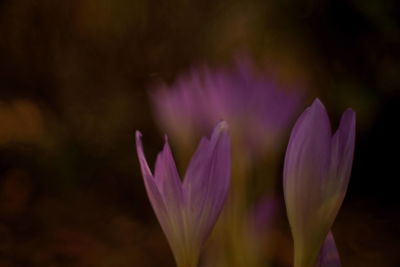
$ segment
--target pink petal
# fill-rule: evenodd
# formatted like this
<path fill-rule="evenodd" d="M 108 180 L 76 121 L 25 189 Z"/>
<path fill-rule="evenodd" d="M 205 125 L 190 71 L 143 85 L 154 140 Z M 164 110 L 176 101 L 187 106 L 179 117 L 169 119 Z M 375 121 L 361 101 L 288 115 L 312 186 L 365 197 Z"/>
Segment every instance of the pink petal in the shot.
<path fill-rule="evenodd" d="M 141 139 L 141 134 L 138 130 L 136 133 L 136 148 L 139 161 L 141 169 L 146 190 L 148 196 L 151 204 L 158 220 L 162 227 L 165 233 L 168 235 L 170 224 L 165 204 L 162 196 L 154 179 L 145 157 L 143 150 L 143 147 Z"/>
<path fill-rule="evenodd" d="M 355 140 L 355 126 L 356 120 L 354 111 L 348 108 L 343 114 L 340 123 L 339 127 L 332 139 L 331 171 L 331 175 L 340 181 L 331 181 L 336 184 L 336 188 L 337 192 L 341 195 L 340 202 L 342 201 L 346 192 L 350 176 L 352 165 L 354 152 Z"/>
<path fill-rule="evenodd" d="M 163 149 L 158 155 L 156 160 L 154 180 L 157 185 L 166 206 L 166 209 L 170 219 L 172 226 L 176 229 L 180 229 L 180 231 L 183 231 L 183 217 L 182 210 L 184 206 L 184 201 L 181 182 L 177 170 L 167 138 L 165 138 L 165 144 Z"/>
<path fill-rule="evenodd" d="M 215 223 L 221 211 L 226 198 L 230 182 L 230 142 L 227 130 L 227 124 L 221 121 L 214 129 L 212 136 L 210 140 L 202 139 L 197 150 L 190 163 L 186 174 L 183 187 L 188 201 L 188 211 L 196 228 L 196 233 L 202 242 L 206 239 L 208 235 Z"/>
<path fill-rule="evenodd" d="M 301 218 L 312 218 L 315 208 L 321 201 L 322 185 L 327 178 L 328 172 L 331 138 L 331 132 L 329 119 L 325 107 L 318 99 L 314 101 L 311 107 L 307 108 L 300 117 L 293 128 L 288 147 L 286 153 L 284 171 L 284 187 L 285 199 L 290 223 L 293 231 L 297 234 L 305 231 L 306 222 Z"/>

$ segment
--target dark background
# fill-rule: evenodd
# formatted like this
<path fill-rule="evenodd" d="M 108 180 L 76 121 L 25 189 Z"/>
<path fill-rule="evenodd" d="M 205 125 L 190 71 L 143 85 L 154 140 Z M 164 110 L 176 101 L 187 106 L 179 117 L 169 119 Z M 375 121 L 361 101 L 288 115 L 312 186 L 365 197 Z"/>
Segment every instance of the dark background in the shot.
<path fill-rule="evenodd" d="M 400 10 L 398 1 L 324 0 L 245 1 L 127 0 L 36 0 L 1 1 L 0 6 L 0 266 L 172 266 L 173 259 L 145 195 L 134 149 L 134 130 L 141 129 L 146 138 L 146 151 L 151 159 L 161 147 L 162 139 L 148 101 L 148 89 L 158 81 L 172 82 L 175 77 L 195 64 L 206 63 L 215 66 L 229 66 L 237 53 L 246 53 L 257 63 L 275 72 L 284 80 L 296 83 L 308 91 L 307 107 L 315 97 L 320 97 L 327 107 L 335 125 L 345 107 L 352 107 L 357 113 L 357 134 L 354 167 L 347 195 L 333 229 L 344 266 L 400 266 L 398 178 L 399 141 L 400 55 Z"/>

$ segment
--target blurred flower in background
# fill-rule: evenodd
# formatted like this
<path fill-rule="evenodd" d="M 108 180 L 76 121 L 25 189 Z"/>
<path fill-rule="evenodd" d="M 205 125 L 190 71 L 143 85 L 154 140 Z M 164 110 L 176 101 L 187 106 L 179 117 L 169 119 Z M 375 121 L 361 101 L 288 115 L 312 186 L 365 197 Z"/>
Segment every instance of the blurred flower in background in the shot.
<path fill-rule="evenodd" d="M 190 146 L 199 135 L 207 131 L 217 122 L 222 119 L 229 123 L 234 141 L 237 150 L 245 157 L 249 155 L 264 155 L 265 151 L 274 147 L 284 132 L 288 127 L 300 105 L 302 96 L 298 88 L 281 88 L 272 77 L 268 78 L 256 71 L 250 59 L 242 57 L 237 59 L 233 68 L 192 67 L 191 71 L 178 77 L 175 83 L 170 86 L 163 84 L 151 94 L 157 119 L 162 128 L 181 144 Z"/>

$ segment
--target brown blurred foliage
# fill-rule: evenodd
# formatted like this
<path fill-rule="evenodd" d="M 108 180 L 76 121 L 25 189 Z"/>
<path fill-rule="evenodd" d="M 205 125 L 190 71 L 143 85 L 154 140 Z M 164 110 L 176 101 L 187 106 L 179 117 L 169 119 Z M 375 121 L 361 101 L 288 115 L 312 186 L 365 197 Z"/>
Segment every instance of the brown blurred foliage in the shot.
<path fill-rule="evenodd" d="M 17 0 L 0 0 L 0 266 L 173 266 L 173 260 L 165 239 L 155 219 L 146 197 L 136 161 L 133 136 L 136 129 L 141 129 L 146 136 L 149 158 L 153 158 L 162 142 L 148 104 L 148 88 L 162 79 L 169 82 L 193 64 L 206 62 L 212 65 L 228 65 L 237 53 L 248 53 L 260 68 L 275 72 L 283 80 L 308 89 L 311 97 L 321 96 L 336 120 L 343 109 L 349 105 L 357 111 L 361 151 L 367 151 L 362 140 L 374 125 L 387 100 L 397 96 L 400 80 L 398 3 L 394 1 L 274 0 L 227 1 L 147 0 Z M 376 203 L 372 211 L 369 204 L 375 202 L 367 188 L 364 195 L 361 179 L 373 181 L 373 175 L 360 170 L 370 159 L 355 161 L 355 182 L 350 187 L 349 198 L 334 228 L 344 266 L 399 266 L 397 238 L 399 214 Z M 290 238 L 287 229 L 281 235 L 278 267 L 290 265 Z"/>

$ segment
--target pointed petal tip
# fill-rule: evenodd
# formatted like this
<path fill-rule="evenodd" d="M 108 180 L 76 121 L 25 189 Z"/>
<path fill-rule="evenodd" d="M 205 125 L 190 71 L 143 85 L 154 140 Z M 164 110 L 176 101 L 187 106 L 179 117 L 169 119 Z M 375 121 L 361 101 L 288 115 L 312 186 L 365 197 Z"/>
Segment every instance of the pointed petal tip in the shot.
<path fill-rule="evenodd" d="M 229 130 L 229 126 L 227 122 L 224 120 L 223 120 L 219 122 L 215 128 L 215 131 L 220 132 L 227 132 Z"/>
<path fill-rule="evenodd" d="M 321 110 L 321 109 L 325 110 L 325 107 L 321 100 L 318 98 L 316 98 L 313 102 L 311 106 L 312 109 L 317 109 Z"/>
<path fill-rule="evenodd" d="M 136 140 L 141 138 L 142 137 L 142 133 L 138 130 L 136 130 L 135 133 Z"/>
<path fill-rule="evenodd" d="M 142 133 L 138 130 L 136 130 L 135 134 L 136 148 L 138 151 L 139 153 L 139 150 L 143 150 L 141 138 L 142 138 Z"/>
<path fill-rule="evenodd" d="M 316 104 L 323 105 L 321 100 L 317 97 L 318 98 L 315 98 L 312 105 Z"/>
<path fill-rule="evenodd" d="M 354 131 L 356 122 L 356 114 L 353 109 L 349 108 L 347 108 L 343 113 L 341 117 L 340 126 L 339 124 L 339 129 L 346 132 L 349 131 Z"/>
<path fill-rule="evenodd" d="M 316 123 L 330 135 L 331 130 L 330 125 L 330 121 L 325 105 L 321 102 L 319 98 L 316 98 L 313 103 L 308 109 L 308 112 L 307 116 L 310 121 L 311 122 Z"/>
<path fill-rule="evenodd" d="M 173 159 L 172 152 L 169 142 L 169 139 L 167 134 L 164 134 L 164 143 L 162 151 L 159 153 L 165 153 L 163 154 L 167 153 L 171 156 L 169 157 Z"/>
<path fill-rule="evenodd" d="M 145 158 L 144 156 L 142 140 L 142 134 L 141 132 L 137 130 L 135 133 L 136 150 L 139 158 Z"/>
<path fill-rule="evenodd" d="M 215 144 L 215 143 L 217 140 L 229 138 L 229 136 L 228 131 L 229 127 L 226 121 L 223 120 L 219 122 L 214 128 L 211 135 L 211 140 L 215 140 L 213 141 L 210 142 Z"/>
<path fill-rule="evenodd" d="M 343 116 L 349 117 L 351 120 L 355 120 L 356 118 L 356 113 L 352 108 L 348 108 L 343 112 Z"/>
<path fill-rule="evenodd" d="M 141 139 L 142 135 L 140 131 L 136 131 L 135 136 L 136 134 L 136 147 L 137 155 L 143 176 L 144 180 L 145 179 L 149 178 L 146 176 L 152 176 L 152 173 L 149 167 L 144 153 L 142 141 Z"/>

